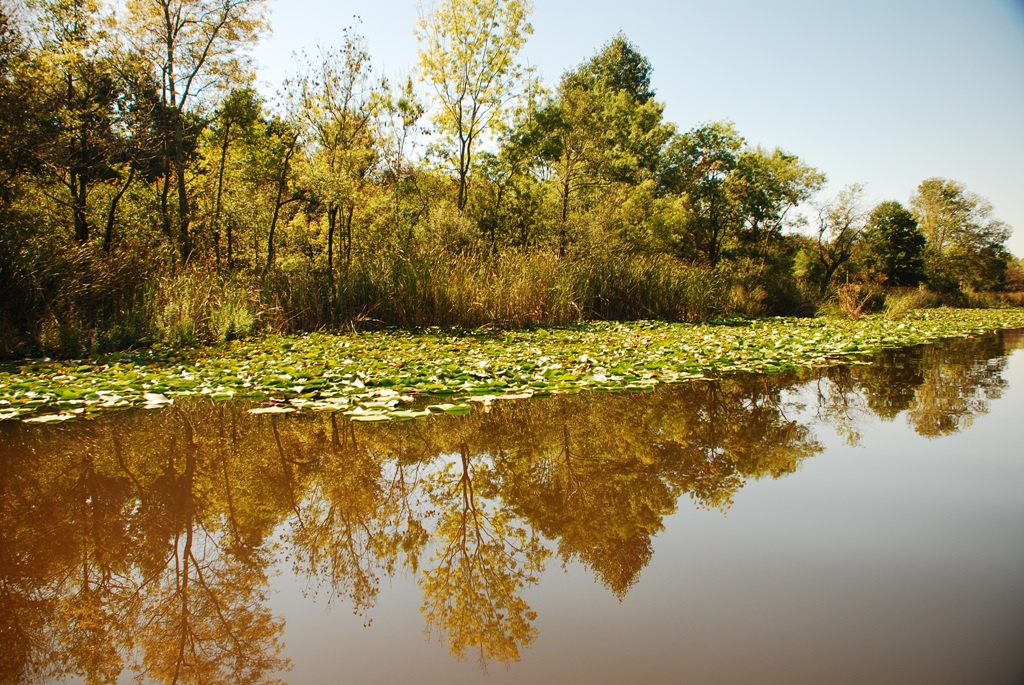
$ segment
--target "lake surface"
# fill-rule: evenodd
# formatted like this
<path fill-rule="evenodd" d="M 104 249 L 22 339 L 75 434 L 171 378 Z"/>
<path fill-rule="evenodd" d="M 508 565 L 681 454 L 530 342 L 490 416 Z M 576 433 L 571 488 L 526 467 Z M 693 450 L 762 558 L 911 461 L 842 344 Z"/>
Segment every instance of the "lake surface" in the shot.
<path fill-rule="evenodd" d="M 766 376 L 744 375 L 658 388 L 651 393 L 585 394 L 493 404 L 487 412 L 375 425 L 350 423 L 337 414 L 250 416 L 245 405 L 186 401 L 156 412 L 139 410 L 61 425 L 0 424 L 0 681 L 236 683 L 444 683 L 509 682 L 664 683 L 1020 683 L 1024 677 L 1024 352 L 1024 331 L 1010 332 L 881 354 L 870 363 Z"/>

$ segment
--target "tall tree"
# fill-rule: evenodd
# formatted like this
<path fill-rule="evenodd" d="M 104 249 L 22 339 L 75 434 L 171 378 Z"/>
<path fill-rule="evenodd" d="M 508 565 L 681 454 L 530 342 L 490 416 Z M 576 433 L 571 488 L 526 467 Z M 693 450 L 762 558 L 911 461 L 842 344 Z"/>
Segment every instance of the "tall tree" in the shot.
<path fill-rule="evenodd" d="M 292 85 L 292 96 L 294 113 L 312 147 L 308 175 L 313 199 L 326 215 L 328 227 L 327 249 L 329 293 L 332 304 L 335 296 L 335 243 L 340 234 L 343 262 L 346 274 L 352 262 L 353 224 L 361 191 L 379 161 L 374 118 L 382 101 L 383 88 L 372 80 L 372 67 L 364 39 L 349 28 L 343 31 L 341 48 L 334 50 L 321 49 L 317 63 L 307 63 Z"/>
<path fill-rule="evenodd" d="M 943 178 L 929 178 L 921 183 L 911 201 L 911 206 L 920 229 L 927 241 L 926 256 L 929 282 L 940 289 L 963 287 L 986 289 L 999 286 L 1005 275 L 1007 256 L 1005 243 L 1011 232 L 1010 227 L 993 216 L 993 208 L 989 201 L 969 191 L 961 183 Z"/>
<path fill-rule="evenodd" d="M 865 255 L 864 260 L 867 267 L 882 277 L 889 286 L 917 286 L 924 277 L 924 254 L 925 240 L 912 213 L 895 200 L 879 203 L 871 212 L 864 236 Z"/>
<path fill-rule="evenodd" d="M 214 194 L 214 205 L 211 221 L 216 262 L 220 264 L 220 247 L 222 228 L 226 228 L 226 260 L 229 268 L 233 260 L 234 245 L 232 225 L 232 221 L 222 222 L 224 183 L 229 147 L 232 140 L 232 131 L 251 129 L 261 114 L 262 103 L 256 91 L 250 87 L 234 88 L 223 101 L 217 111 L 214 126 L 214 133 L 218 139 L 219 154 L 216 187 Z"/>
<path fill-rule="evenodd" d="M 70 209 L 76 242 L 84 245 L 90 236 L 89 201 L 90 192 L 96 183 L 117 178 L 114 163 L 123 144 L 117 132 L 117 106 L 123 92 L 101 23 L 100 6 L 93 0 L 46 0 L 40 3 L 36 31 L 42 42 L 35 61 L 37 86 L 43 90 L 53 118 L 52 136 L 41 152 L 42 163 L 67 191 L 66 199 L 55 198 Z"/>
<path fill-rule="evenodd" d="M 420 44 L 419 63 L 422 78 L 432 85 L 439 110 L 434 113 L 435 123 L 448 140 L 450 147 L 442 152 L 458 174 L 457 208 L 464 211 L 468 198 L 468 184 L 475 150 L 481 141 L 499 122 L 508 102 L 514 96 L 522 70 L 516 61 L 517 54 L 533 28 L 526 20 L 532 8 L 531 0 L 444 0 L 431 12 L 421 14 L 416 32 Z"/>
<path fill-rule="evenodd" d="M 205 93 L 239 72 L 244 48 L 254 43 L 265 27 L 264 13 L 267 0 L 126 0 L 130 39 L 145 57 L 160 85 L 160 94 L 169 116 L 166 122 L 169 128 L 168 143 L 165 154 L 169 170 L 173 170 L 177 197 L 178 246 L 182 263 L 187 262 L 194 250 L 190 228 L 192 212 L 186 169 L 190 160 L 189 143 L 190 114 L 198 110 Z"/>
<path fill-rule="evenodd" d="M 672 127 L 662 120 L 663 105 L 655 101 L 650 86 L 651 67 L 649 62 L 621 33 L 604 46 L 588 61 L 563 75 L 555 96 L 537 110 L 532 119 L 525 122 L 519 137 L 523 141 L 532 141 L 538 156 L 548 167 L 554 177 L 560 201 L 559 222 L 559 252 L 564 254 L 568 240 L 569 217 L 575 205 L 588 195 L 597 200 L 597 191 L 617 184 L 638 185 L 653 176 L 662 148 L 672 133 Z"/>

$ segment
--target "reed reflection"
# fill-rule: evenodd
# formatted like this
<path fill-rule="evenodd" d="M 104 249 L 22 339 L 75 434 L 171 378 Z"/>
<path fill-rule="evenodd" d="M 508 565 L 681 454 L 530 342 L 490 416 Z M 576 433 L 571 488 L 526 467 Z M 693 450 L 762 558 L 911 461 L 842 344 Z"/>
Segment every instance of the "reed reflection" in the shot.
<path fill-rule="evenodd" d="M 621 601 L 638 581 L 653 554 L 652 539 L 685 494 L 698 507 L 726 509 L 747 480 L 785 475 L 822 450 L 813 434 L 815 416 L 856 442 L 866 418 L 904 416 L 921 435 L 940 436 L 965 428 L 1004 389 L 1005 350 L 1022 347 L 1023 335 L 1012 333 L 886 353 L 870 364 L 772 376 L 740 376 L 668 387 L 646 394 L 596 394 L 497 404 L 487 413 L 373 426 L 353 424 L 336 415 L 250 417 L 242 406 L 181 402 L 171 409 L 55 426 L 4 425 L 0 439 L 0 681 L 78 676 L 90 682 L 113 682 L 126 667 L 154 682 L 272 682 L 286 672 L 283 621 L 267 609 L 268 577 L 286 563 L 299 583 L 371 620 L 381 580 L 404 570 L 418 578 L 427 632 L 439 635 L 456 658 L 510 664 L 537 638 L 535 609 L 522 598 L 550 561 L 581 563 Z"/>

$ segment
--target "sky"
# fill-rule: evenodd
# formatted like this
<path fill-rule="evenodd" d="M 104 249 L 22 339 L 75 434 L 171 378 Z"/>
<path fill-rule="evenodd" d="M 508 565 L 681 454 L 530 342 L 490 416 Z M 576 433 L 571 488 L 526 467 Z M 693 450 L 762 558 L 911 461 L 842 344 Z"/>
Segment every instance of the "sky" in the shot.
<path fill-rule="evenodd" d="M 1024 256 L 1024 0 L 627 0 L 536 0 L 530 20 L 534 29 L 519 58 L 538 70 L 547 86 L 555 87 L 562 73 L 585 61 L 620 31 L 650 60 L 656 98 L 665 105 L 665 117 L 683 131 L 707 121 L 730 119 L 750 145 L 784 149 L 827 174 L 829 181 L 821 200 L 856 182 L 865 186 L 865 205 L 891 199 L 907 204 L 921 180 L 936 176 L 955 180 L 992 203 L 995 216 L 1016 229 L 1007 246 L 1018 257 Z M 365 38 L 376 72 L 398 80 L 413 72 L 418 47 L 413 31 L 420 10 L 414 0 L 269 0 L 272 33 L 252 51 L 263 90 L 272 94 L 296 68 L 294 53 L 339 45 L 342 27 L 353 26 Z"/>

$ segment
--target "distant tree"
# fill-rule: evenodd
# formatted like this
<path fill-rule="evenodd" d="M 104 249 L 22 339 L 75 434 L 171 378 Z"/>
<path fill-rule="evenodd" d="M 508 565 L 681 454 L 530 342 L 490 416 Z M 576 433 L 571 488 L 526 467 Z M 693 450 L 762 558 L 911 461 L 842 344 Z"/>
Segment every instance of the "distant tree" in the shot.
<path fill-rule="evenodd" d="M 916 286 L 924 279 L 924 254 L 925 240 L 912 213 L 896 201 L 885 201 L 876 206 L 869 216 L 863 240 L 864 252 L 863 261 L 868 270 L 881 276 L 888 286 Z"/>
<path fill-rule="evenodd" d="M 1020 292 L 1024 291 L 1024 258 L 1019 259 L 1011 256 L 1007 264 L 1005 288 L 1010 291 L 1015 292 Z"/>
<path fill-rule="evenodd" d="M 1005 243 L 1011 232 L 1010 226 L 992 216 L 993 208 L 989 201 L 969 191 L 958 182 L 940 178 L 929 178 L 921 183 L 911 201 L 911 207 L 922 233 L 926 239 L 926 264 L 929 283 L 934 287 L 941 289 L 968 287 L 980 290 L 1000 287 L 1005 277 L 1007 258 Z"/>
<path fill-rule="evenodd" d="M 468 198 L 468 184 L 474 153 L 482 138 L 498 124 L 508 102 L 514 95 L 522 71 L 515 58 L 533 28 L 526 20 L 532 8 L 531 0 L 443 0 L 437 8 L 420 16 L 416 34 L 420 42 L 419 63 L 422 79 L 431 84 L 439 108 L 433 115 L 440 132 L 448 139 L 449 147 L 442 152 L 456 170 L 458 177 L 457 208 L 464 211 Z"/>

